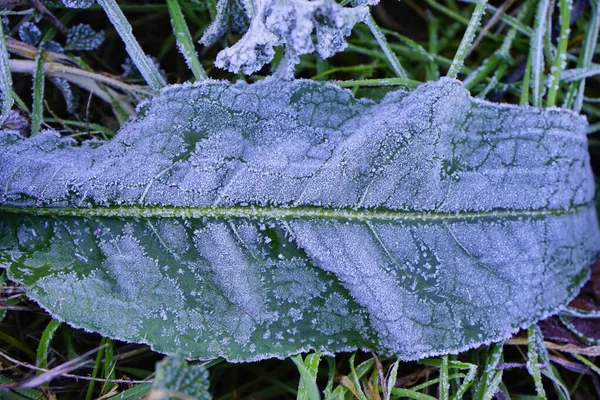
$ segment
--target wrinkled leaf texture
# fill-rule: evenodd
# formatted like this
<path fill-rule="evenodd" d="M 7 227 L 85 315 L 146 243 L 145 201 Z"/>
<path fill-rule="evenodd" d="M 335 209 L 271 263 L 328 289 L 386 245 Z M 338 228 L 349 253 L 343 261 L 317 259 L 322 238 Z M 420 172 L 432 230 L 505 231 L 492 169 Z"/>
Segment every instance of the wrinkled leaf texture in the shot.
<path fill-rule="evenodd" d="M 117 339 L 150 344 L 155 350 L 205 359 L 222 356 L 230 360 L 243 361 L 285 356 L 310 349 L 332 352 L 368 349 L 407 360 L 454 352 L 509 337 L 511 333 L 563 308 L 588 277 L 589 266 L 598 253 L 600 238 L 593 202 L 594 186 L 587 151 L 585 119 L 569 111 L 492 104 L 471 98 L 460 82 L 447 79 L 425 84 L 411 92 L 391 92 L 380 102 L 354 98 L 348 90 L 309 81 L 280 81 L 271 78 L 254 84 L 215 81 L 170 87 L 140 108 L 138 116 L 123 127 L 111 142 L 74 142 L 47 131 L 29 139 L 7 131 L 0 133 L 0 260 L 12 279 L 25 285 L 28 295 L 61 321 Z"/>

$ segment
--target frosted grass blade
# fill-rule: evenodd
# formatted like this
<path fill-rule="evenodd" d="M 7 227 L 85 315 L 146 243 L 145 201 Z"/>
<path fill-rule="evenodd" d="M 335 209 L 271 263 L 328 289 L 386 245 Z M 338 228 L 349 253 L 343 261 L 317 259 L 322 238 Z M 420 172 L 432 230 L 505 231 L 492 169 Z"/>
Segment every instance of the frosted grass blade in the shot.
<path fill-rule="evenodd" d="M 197 81 L 206 79 L 206 74 L 198 58 L 191 35 L 178 2 L 178 0 L 167 0 L 167 4 L 178 48 Z"/>
<path fill-rule="evenodd" d="M 464 64 L 464 60 L 475 37 L 476 30 L 479 26 L 481 19 L 485 12 L 487 0 L 477 0 L 476 5 L 463 37 L 447 74 L 448 78 L 456 78 L 461 71 Z"/>
<path fill-rule="evenodd" d="M 33 97 L 31 120 L 31 136 L 37 135 L 40 131 L 43 120 L 44 99 L 45 77 L 44 65 L 45 61 L 44 56 L 45 52 L 43 49 L 42 45 L 40 45 L 35 61 L 35 68 L 33 76 L 33 85 L 32 89 Z"/>
<path fill-rule="evenodd" d="M 366 18 L 365 22 L 369 28 L 371 32 L 375 38 L 381 49 L 386 56 L 388 61 L 397 77 L 407 79 L 408 75 L 402 66 L 396 55 L 393 51 L 389 46 L 384 34 L 380 28 L 375 21 L 370 13 Z"/>
<path fill-rule="evenodd" d="M 0 90 L 1 100 L 0 117 L 0 126 L 4 123 L 14 102 L 12 95 L 12 77 L 8 62 L 8 51 L 6 47 L 2 23 L 0 23 Z"/>
<path fill-rule="evenodd" d="M 532 61 L 527 63 L 530 64 L 531 74 L 532 104 L 535 106 L 541 106 L 543 90 L 544 55 L 544 36 L 546 32 L 546 24 L 549 5 L 549 0 L 541 0 L 538 4 L 535 18 L 533 35 L 531 38 L 529 59 Z"/>
<path fill-rule="evenodd" d="M 125 44 L 127 52 L 142 75 L 150 87 L 157 90 L 165 86 L 166 83 L 158 70 L 146 55 L 133 35 L 131 26 L 121 10 L 115 0 L 98 0 L 98 4 L 103 8 L 112 24 Z"/>

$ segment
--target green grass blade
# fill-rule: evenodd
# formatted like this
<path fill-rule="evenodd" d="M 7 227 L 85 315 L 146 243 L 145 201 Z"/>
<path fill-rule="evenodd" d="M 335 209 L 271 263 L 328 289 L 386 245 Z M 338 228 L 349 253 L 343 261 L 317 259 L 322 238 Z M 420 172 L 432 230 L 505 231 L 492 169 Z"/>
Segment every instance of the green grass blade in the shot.
<path fill-rule="evenodd" d="M 363 391 L 359 381 L 360 377 L 366 373 L 369 369 L 373 367 L 374 363 L 374 358 L 370 359 L 371 363 L 368 369 L 359 368 L 366 364 L 364 363 L 360 364 L 358 369 L 355 370 L 354 361 L 356 354 L 354 352 L 350 359 L 350 363 L 351 373 L 350 377 L 352 382 L 355 386 L 358 397 L 359 400 L 367 400 L 367 398 Z M 356 372 L 360 370 L 360 374 Z"/>
<path fill-rule="evenodd" d="M 549 6 L 549 0 L 541 0 L 538 4 L 534 25 L 534 32 L 530 42 L 530 51 L 529 55 L 531 63 L 530 64 L 531 76 L 530 80 L 532 92 L 532 104 L 535 106 L 541 106 L 543 90 L 544 55 L 544 37 L 546 30 L 547 13 Z"/>
<path fill-rule="evenodd" d="M 600 345 L 600 340 L 588 337 L 581 332 L 563 315 L 559 315 L 559 317 L 561 321 L 565 326 L 568 329 L 574 334 L 583 342 L 589 345 L 593 345 L 596 346 Z"/>
<path fill-rule="evenodd" d="M 171 18 L 171 22 L 179 51 L 183 56 L 187 64 L 197 81 L 206 79 L 206 74 L 198 58 L 190 32 L 186 23 L 178 1 L 179 0 L 167 0 L 167 4 L 169 12 Z"/>
<path fill-rule="evenodd" d="M 531 52 L 528 56 L 521 90 L 521 94 L 519 104 L 521 106 L 529 104 L 529 97 L 530 81 L 532 65 L 532 57 Z"/>
<path fill-rule="evenodd" d="M 573 354 L 573 356 L 593 371 L 598 375 L 600 376 L 600 367 L 595 364 L 580 354 Z"/>
<path fill-rule="evenodd" d="M 573 5 L 572 0 L 560 0 L 559 6 L 560 10 L 560 24 L 561 28 L 559 38 L 557 49 L 553 65 L 551 70 L 550 83 L 548 91 L 547 103 L 546 107 L 554 107 L 560 83 L 561 74 L 566 66 L 567 48 L 569 36 L 571 11 Z"/>
<path fill-rule="evenodd" d="M 389 46 L 384 34 L 375 21 L 371 14 L 369 14 L 366 23 L 375 38 L 381 49 L 386 56 L 388 61 L 397 77 L 407 79 L 408 77 L 407 73 L 401 65 L 396 55 Z"/>
<path fill-rule="evenodd" d="M 449 363 L 452 368 L 467 369 L 467 372 L 463 379 L 462 384 L 458 388 L 456 392 L 452 397 L 453 400 L 462 399 L 466 392 L 473 384 L 477 375 L 477 365 L 468 363 L 456 362 L 457 361 Z"/>
<path fill-rule="evenodd" d="M 414 389 L 394 388 L 393 390 L 392 388 L 392 393 L 396 396 L 405 397 L 416 400 L 438 400 L 434 397 L 423 393 L 418 392 Z"/>
<path fill-rule="evenodd" d="M 110 339 L 102 337 L 100 344 L 100 348 L 98 350 L 91 376 L 92 378 L 96 378 L 100 370 L 105 348 L 106 341 Z M 85 399 L 86 400 L 91 400 L 94 393 L 95 384 L 96 382 L 92 380 L 89 384 Z"/>
<path fill-rule="evenodd" d="M 441 366 L 439 372 L 440 376 L 439 389 L 439 400 L 448 400 L 449 396 L 449 389 L 450 385 L 448 375 L 449 375 L 448 366 L 448 357 L 449 356 L 445 355 L 441 357 Z"/>
<path fill-rule="evenodd" d="M 587 78 L 599 75 L 600 73 L 600 64 L 591 64 L 587 66 L 582 68 L 569 69 L 563 71 L 560 78 L 562 82 L 566 83 L 575 82 L 579 82 Z"/>
<path fill-rule="evenodd" d="M 475 34 L 485 10 L 487 4 L 487 0 L 478 0 L 464 35 L 448 72 L 447 76 L 451 78 L 457 78 L 464 64 L 464 60 L 475 37 Z"/>
<path fill-rule="evenodd" d="M 428 47 L 429 53 L 436 54 L 438 53 L 439 20 L 434 16 L 430 13 L 428 13 L 429 18 L 429 22 L 428 26 L 429 32 Z M 427 64 L 426 77 L 427 80 L 435 80 L 439 78 L 439 68 L 436 62 L 432 62 Z"/>
<path fill-rule="evenodd" d="M 12 96 L 12 78 L 8 62 L 8 52 L 5 41 L 2 23 L 0 23 L 0 94 L 1 98 L 0 115 L 0 127 L 6 119 L 10 110 L 11 110 L 14 100 Z"/>
<path fill-rule="evenodd" d="M 401 78 L 385 78 L 381 79 L 367 79 L 356 81 L 331 81 L 330 83 L 334 84 L 340 87 L 350 88 L 354 87 L 383 86 L 406 86 L 414 88 L 420 85 L 420 82 L 414 80 Z"/>
<path fill-rule="evenodd" d="M 469 20 L 453 10 L 449 9 L 449 8 L 444 6 L 439 2 L 435 0 L 424 0 L 429 6 L 463 25 L 468 26 L 469 24 Z"/>
<path fill-rule="evenodd" d="M 590 1 L 591 9 L 591 14 L 590 23 L 586 31 L 586 35 L 584 47 L 581 57 L 581 63 L 578 67 L 586 68 L 590 67 L 592 62 L 598 38 L 598 31 L 600 23 L 600 8 L 597 1 Z M 572 109 L 577 112 L 580 112 L 582 108 L 585 88 L 585 78 L 580 83 Z"/>
<path fill-rule="evenodd" d="M 2 349 L 6 350 L 10 349 L 11 346 L 16 348 L 20 350 L 26 354 L 32 359 L 36 359 L 36 353 L 29 348 L 27 344 L 22 343 L 21 341 L 6 333 L 0 330 L 0 341 L 5 343 L 10 346 L 2 346 Z"/>
<path fill-rule="evenodd" d="M 485 360 L 485 364 L 481 378 L 476 387 L 474 399 L 479 400 L 490 400 L 496 392 L 500 381 L 498 377 L 499 371 L 501 377 L 501 372 L 497 368 L 502 358 L 503 352 L 503 342 L 500 343 L 496 343 L 490 346 L 487 356 Z"/>
<path fill-rule="evenodd" d="M 142 383 L 144 384 L 139 384 L 122 392 L 117 395 L 108 398 L 108 400 L 137 400 L 143 398 L 149 394 L 152 388 L 152 383 Z"/>
<path fill-rule="evenodd" d="M 98 0 L 98 4 L 103 8 L 112 24 L 125 44 L 127 52 L 142 75 L 150 87 L 156 90 L 160 89 L 166 85 L 166 83 L 158 70 L 147 56 L 146 56 L 141 47 L 133 35 L 131 26 L 124 15 L 115 0 Z"/>
<path fill-rule="evenodd" d="M 45 75 L 44 70 L 44 57 L 45 53 L 41 44 L 35 61 L 35 69 L 33 77 L 33 99 L 31 119 L 31 137 L 39 133 L 43 120 L 43 108 Z"/>
<path fill-rule="evenodd" d="M 515 28 L 511 28 L 508 32 L 499 48 L 490 56 L 482 62 L 480 67 L 471 72 L 464 80 L 463 83 L 467 89 L 471 90 L 476 85 L 488 77 L 491 72 L 495 71 L 496 82 L 499 82 L 499 75 L 498 70 L 502 68 L 506 69 L 506 64 L 510 62 L 511 58 L 510 52 L 518 30 Z M 515 20 L 520 22 L 528 14 L 529 8 L 532 4 L 532 1 L 527 1 L 521 8 Z M 489 84 L 487 90 L 494 89 Z M 485 89 L 482 93 L 486 92 Z"/>
<path fill-rule="evenodd" d="M 319 391 L 316 382 L 316 378 L 321 357 L 321 352 L 308 354 L 303 362 L 301 355 L 292 356 L 291 359 L 297 367 L 300 374 L 300 380 L 298 388 L 297 399 L 300 400 L 316 400 L 320 399 Z"/>
<path fill-rule="evenodd" d="M 52 319 L 48 324 L 43 332 L 37 349 L 36 364 L 39 368 L 48 369 L 48 355 L 50 347 L 50 344 L 58 327 L 60 326 L 60 322 L 58 320 Z M 39 370 L 38 374 L 42 372 Z"/>
<path fill-rule="evenodd" d="M 566 307 L 559 315 L 580 318 L 585 318 L 589 319 L 600 318 L 600 310 L 587 310 L 570 307 Z"/>
<path fill-rule="evenodd" d="M 546 398 L 546 393 L 543 386 L 539 355 L 540 346 L 543 346 L 543 340 L 540 340 L 541 333 L 539 331 L 536 325 L 533 325 L 528 328 L 528 337 L 527 368 L 534 381 L 536 393 L 539 397 Z"/>
<path fill-rule="evenodd" d="M 400 360 L 396 360 L 392 365 L 389 370 L 389 372 L 387 380 L 387 386 L 386 384 L 387 391 L 383 400 L 390 400 L 391 398 L 392 391 L 396 383 L 398 370 L 400 362 Z"/>
<path fill-rule="evenodd" d="M 115 379 L 115 374 L 116 362 L 114 356 L 114 341 L 107 338 L 106 341 L 106 346 L 104 352 L 103 375 L 105 379 Z M 114 383 L 107 382 L 104 387 L 103 394 L 109 393 L 114 386 Z"/>
<path fill-rule="evenodd" d="M 333 386 L 335 382 L 336 370 L 336 362 L 335 357 L 329 356 L 325 356 L 328 364 L 328 379 L 326 387 L 323 393 L 325 398 L 328 399 L 332 398 Z"/>

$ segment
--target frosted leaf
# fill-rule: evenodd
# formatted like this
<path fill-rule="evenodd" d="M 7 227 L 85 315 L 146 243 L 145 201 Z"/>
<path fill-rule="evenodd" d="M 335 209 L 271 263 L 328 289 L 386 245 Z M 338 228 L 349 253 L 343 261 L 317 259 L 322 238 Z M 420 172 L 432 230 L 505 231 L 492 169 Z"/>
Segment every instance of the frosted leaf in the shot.
<path fill-rule="evenodd" d="M 48 41 L 43 43 L 43 47 L 45 50 L 57 53 L 64 53 L 64 49 L 58 42 L 54 41 Z"/>
<path fill-rule="evenodd" d="M 218 53 L 215 65 L 220 68 L 225 69 L 236 73 L 240 71 L 247 75 L 257 71 L 265 64 L 271 61 L 275 53 L 274 48 L 278 42 L 277 37 L 268 30 L 262 22 L 254 20 L 250 26 L 247 34 L 233 46 L 225 49 Z"/>
<path fill-rule="evenodd" d="M 20 26 L 18 31 L 19 37 L 22 41 L 33 46 L 37 46 L 41 40 L 41 32 L 39 28 L 32 22 L 27 21 Z"/>
<path fill-rule="evenodd" d="M 170 357 L 166 357 L 156 365 L 156 375 L 152 383 L 152 391 L 149 396 L 151 398 L 157 398 L 165 400 L 170 400 L 179 399 L 184 396 L 198 400 L 208 400 L 212 399 L 209 390 L 209 374 L 207 369 L 202 366 L 188 364 L 186 360 L 180 355 Z"/>
<path fill-rule="evenodd" d="M 299 55 L 312 53 L 316 49 L 322 58 L 330 57 L 346 47 L 345 37 L 349 35 L 354 25 L 364 19 L 368 12 L 367 6 L 359 6 L 352 8 L 344 8 L 332 0 L 261 0 L 254 2 L 255 8 L 250 12 L 227 0 L 220 0 L 217 6 L 217 15 L 214 22 L 209 27 L 200 41 L 206 45 L 213 43 L 234 25 L 236 31 L 247 31 L 237 43 L 219 53 L 215 65 L 235 73 L 241 71 L 247 75 L 257 71 L 273 59 L 275 46 L 285 46 L 288 75 L 292 74 L 292 68 L 299 60 Z M 316 45 L 312 42 L 311 33 L 316 30 L 317 37 Z M 247 24 L 241 16 L 245 12 L 248 19 Z"/>
<path fill-rule="evenodd" d="M 64 98 L 67 110 L 71 114 L 75 113 L 77 105 L 77 102 L 70 85 L 66 79 L 60 78 L 55 78 L 51 78 L 53 83 L 61 92 Z"/>
<path fill-rule="evenodd" d="M 29 120 L 20 110 L 16 109 L 11 109 L 8 114 L 6 119 L 1 127 L 5 129 L 10 130 L 18 131 L 20 134 L 25 135 L 29 130 Z"/>
<path fill-rule="evenodd" d="M 94 4 L 94 0 L 61 0 L 61 1 L 65 7 L 78 9 L 87 8 L 93 5 Z"/>
<path fill-rule="evenodd" d="M 217 12 L 213 21 L 206 30 L 200 40 L 201 43 L 208 45 L 215 43 L 219 38 L 227 34 L 228 32 L 245 33 L 249 25 L 248 18 L 245 11 L 238 0 L 218 0 L 216 7 Z"/>
<path fill-rule="evenodd" d="M 94 50 L 100 46 L 104 40 L 104 31 L 95 32 L 88 24 L 80 24 L 70 28 L 67 33 L 66 46 L 66 50 Z"/>
<path fill-rule="evenodd" d="M 458 81 L 446 79 L 422 85 L 412 92 L 391 92 L 378 102 L 354 98 L 350 91 L 309 81 L 282 81 L 270 78 L 254 84 L 214 81 L 167 87 L 158 97 L 140 106 L 138 114 L 109 142 L 74 142 L 48 130 L 28 139 L 8 130 L 0 133 L 0 261 L 11 278 L 24 284 L 28 295 L 62 321 L 118 339 L 151 344 L 158 351 L 205 359 L 220 357 L 241 361 L 285 356 L 310 349 L 331 352 L 367 349 L 408 360 L 455 352 L 508 337 L 511 333 L 563 308 L 587 279 L 589 266 L 600 250 L 600 235 L 593 198 L 595 189 L 587 151 L 586 120 L 570 111 L 501 105 L 473 99 Z"/>

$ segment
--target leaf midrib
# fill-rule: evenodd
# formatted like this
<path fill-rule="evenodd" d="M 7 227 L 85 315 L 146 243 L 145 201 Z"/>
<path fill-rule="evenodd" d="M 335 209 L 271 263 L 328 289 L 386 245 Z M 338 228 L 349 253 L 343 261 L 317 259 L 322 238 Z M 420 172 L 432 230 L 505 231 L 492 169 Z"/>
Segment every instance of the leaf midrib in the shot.
<path fill-rule="evenodd" d="M 567 209 L 539 209 L 476 211 L 465 211 L 446 213 L 431 211 L 414 211 L 371 209 L 346 209 L 319 207 L 306 207 L 230 206 L 203 207 L 147 206 L 117 206 L 105 207 L 99 206 L 91 208 L 79 207 L 64 207 L 0 206 L 0 214 L 10 214 L 40 216 L 73 217 L 135 218 L 186 218 L 190 219 L 207 218 L 224 219 L 228 218 L 273 219 L 313 219 L 363 221 L 440 221 L 491 218 L 543 217 L 545 216 L 571 214 L 594 205 L 588 203 L 573 206 Z"/>

